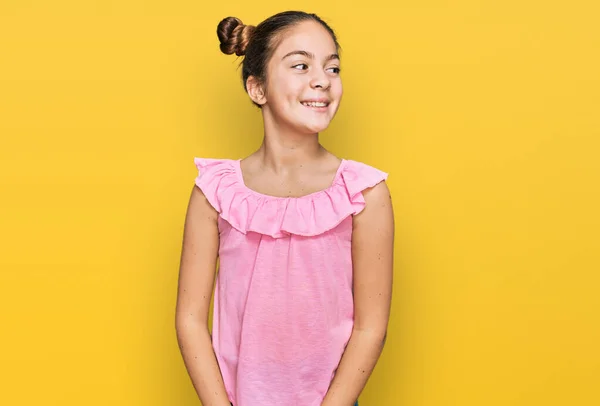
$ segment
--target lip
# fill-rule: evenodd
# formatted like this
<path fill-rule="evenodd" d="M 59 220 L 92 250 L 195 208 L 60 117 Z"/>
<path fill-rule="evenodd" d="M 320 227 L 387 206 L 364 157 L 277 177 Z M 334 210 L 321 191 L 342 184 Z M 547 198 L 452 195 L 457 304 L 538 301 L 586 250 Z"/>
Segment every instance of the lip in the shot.
<path fill-rule="evenodd" d="M 329 99 L 325 98 L 314 98 L 310 99 L 306 99 L 300 102 L 302 106 L 316 112 L 324 112 L 328 111 L 329 106 L 331 102 Z M 309 106 L 302 104 L 305 103 L 310 103 L 313 102 L 325 103 L 327 105 L 318 107 L 316 106 Z"/>
<path fill-rule="evenodd" d="M 325 98 L 312 98 L 310 99 L 305 99 L 301 100 L 302 103 L 311 102 L 318 102 L 325 103 L 329 104 L 331 102 L 329 99 Z"/>
<path fill-rule="evenodd" d="M 328 107 L 330 106 L 323 106 L 319 107 L 315 106 L 309 106 L 302 104 L 300 104 L 304 107 L 311 110 L 311 111 L 319 113 L 324 113 L 328 111 Z"/>

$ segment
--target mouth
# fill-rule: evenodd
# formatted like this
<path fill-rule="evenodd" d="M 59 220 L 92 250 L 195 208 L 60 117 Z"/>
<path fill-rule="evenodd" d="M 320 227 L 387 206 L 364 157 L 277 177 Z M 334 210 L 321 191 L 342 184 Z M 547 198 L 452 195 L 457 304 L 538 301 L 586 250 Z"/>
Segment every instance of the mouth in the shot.
<path fill-rule="evenodd" d="M 326 110 L 330 103 L 328 100 L 324 100 L 320 99 L 318 100 L 309 100 L 301 101 L 301 104 L 306 107 L 313 109 L 320 110 Z"/>

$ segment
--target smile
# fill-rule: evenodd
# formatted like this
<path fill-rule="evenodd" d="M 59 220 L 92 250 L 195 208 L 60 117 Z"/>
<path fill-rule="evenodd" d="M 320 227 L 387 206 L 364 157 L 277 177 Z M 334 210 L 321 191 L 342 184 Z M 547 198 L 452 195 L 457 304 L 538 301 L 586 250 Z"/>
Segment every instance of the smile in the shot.
<path fill-rule="evenodd" d="M 327 107 L 329 104 L 329 102 L 315 101 L 305 101 L 300 103 L 304 105 L 304 106 L 311 107 L 321 107 L 319 108 Z"/>

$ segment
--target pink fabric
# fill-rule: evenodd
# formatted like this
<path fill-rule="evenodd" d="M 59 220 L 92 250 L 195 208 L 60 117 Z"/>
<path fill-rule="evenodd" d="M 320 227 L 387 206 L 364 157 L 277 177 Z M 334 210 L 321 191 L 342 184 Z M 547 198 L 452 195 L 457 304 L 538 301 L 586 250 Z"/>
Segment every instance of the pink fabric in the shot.
<path fill-rule="evenodd" d="M 212 336 L 214 349 L 230 401 L 236 406 L 320 406 L 353 329 L 352 259 L 351 254 L 352 217 L 365 207 L 362 191 L 386 179 L 387 174 L 365 164 L 343 159 L 330 188 L 298 198 L 283 198 L 264 195 L 247 188 L 243 181 L 239 160 L 194 158 L 199 174 L 195 181 L 210 203 L 219 212 L 219 270 L 215 292 Z"/>

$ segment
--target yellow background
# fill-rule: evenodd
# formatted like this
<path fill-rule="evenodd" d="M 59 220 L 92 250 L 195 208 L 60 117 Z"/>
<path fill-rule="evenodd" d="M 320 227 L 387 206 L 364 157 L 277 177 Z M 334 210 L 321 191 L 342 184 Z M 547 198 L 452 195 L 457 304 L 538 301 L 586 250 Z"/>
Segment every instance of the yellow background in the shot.
<path fill-rule="evenodd" d="M 236 58 L 220 54 L 215 30 L 219 19 L 232 14 L 253 25 L 284 8 L 317 12 L 337 30 L 343 49 L 344 102 L 335 121 L 321 139 L 336 155 L 369 163 L 389 172 L 398 225 L 393 312 L 386 350 L 360 400 L 364 406 L 463 406 L 600 405 L 599 183 L 600 173 L 600 8 L 595 1 L 413 1 L 409 2 L 271 1 L 266 2 L 5 0 L 0 3 L 0 270 L 0 405 L 198 405 L 177 348 L 173 317 L 184 212 L 196 172 L 193 156 L 237 158 L 249 154 L 260 142 L 262 120 L 242 90 Z"/>

